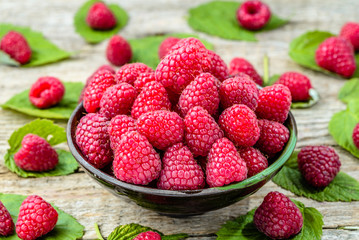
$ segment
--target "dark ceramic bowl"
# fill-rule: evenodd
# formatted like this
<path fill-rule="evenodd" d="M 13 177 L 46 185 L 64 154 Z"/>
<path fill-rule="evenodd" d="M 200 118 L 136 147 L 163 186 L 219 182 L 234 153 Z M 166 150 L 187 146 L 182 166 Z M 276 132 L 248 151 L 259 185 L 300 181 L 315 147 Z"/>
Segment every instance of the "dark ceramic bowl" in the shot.
<path fill-rule="evenodd" d="M 241 182 L 223 187 L 215 188 L 209 188 L 198 190 L 175 191 L 169 190 L 163 190 L 149 187 L 130 184 L 119 180 L 107 173 L 96 168 L 87 162 L 85 157 L 77 146 L 75 139 L 75 131 L 80 119 L 87 113 L 81 103 L 74 111 L 71 116 L 67 126 L 67 138 L 70 151 L 78 162 L 85 170 L 89 176 L 96 180 L 99 184 L 112 193 L 117 196 L 127 196 L 137 204 L 143 207 L 165 215 L 180 217 L 200 214 L 225 207 L 249 196 L 257 191 L 275 175 L 279 172 L 291 155 L 295 147 L 297 139 L 297 132 L 295 120 L 290 112 L 285 124 L 290 132 L 290 138 L 282 152 L 276 158 L 269 167 L 260 173 Z"/>

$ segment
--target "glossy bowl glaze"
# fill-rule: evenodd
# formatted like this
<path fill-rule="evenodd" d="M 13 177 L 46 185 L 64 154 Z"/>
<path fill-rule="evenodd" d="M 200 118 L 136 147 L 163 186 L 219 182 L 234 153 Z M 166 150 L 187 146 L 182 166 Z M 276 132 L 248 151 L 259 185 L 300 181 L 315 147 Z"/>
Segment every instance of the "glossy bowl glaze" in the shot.
<path fill-rule="evenodd" d="M 121 197 L 125 196 L 131 199 L 137 204 L 143 207 L 157 212 L 161 214 L 177 217 L 181 217 L 200 214 L 228 206 L 249 196 L 257 191 L 275 175 L 278 173 L 289 158 L 294 150 L 297 140 L 297 130 L 295 120 L 290 112 L 285 124 L 290 132 L 290 138 L 283 150 L 270 165 L 269 167 L 260 173 L 241 182 L 222 187 L 214 188 L 207 188 L 199 190 L 174 191 L 170 190 L 163 190 L 149 187 L 130 184 L 119 180 L 107 173 L 96 168 L 87 162 L 85 157 L 76 144 L 75 135 L 76 127 L 80 120 L 86 113 L 81 102 L 74 111 L 69 120 L 67 127 L 67 138 L 69 147 L 71 152 L 79 164 L 81 165 L 88 175 L 98 182 L 103 187 L 115 195 Z"/>

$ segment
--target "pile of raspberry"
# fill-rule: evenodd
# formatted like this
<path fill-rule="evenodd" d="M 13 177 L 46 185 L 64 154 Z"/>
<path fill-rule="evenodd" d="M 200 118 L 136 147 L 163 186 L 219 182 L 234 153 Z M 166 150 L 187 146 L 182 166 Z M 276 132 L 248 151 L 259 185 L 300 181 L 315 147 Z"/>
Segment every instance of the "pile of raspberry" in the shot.
<path fill-rule="evenodd" d="M 99 70 L 90 80 L 83 94 L 83 105 L 87 113 L 80 121 L 76 130 L 76 142 L 88 162 L 98 169 L 111 169 L 111 174 L 119 180 L 129 183 L 170 190 L 190 190 L 222 186 L 242 181 L 266 169 L 282 151 L 288 141 L 290 133 L 284 124 L 289 113 L 292 97 L 289 89 L 281 83 L 259 89 L 252 77 L 239 71 L 230 76 L 228 66 L 219 55 L 208 49 L 196 38 L 186 38 L 178 41 L 161 60 L 155 70 L 142 63 L 133 63 L 122 66 L 116 73 L 106 70 Z"/>

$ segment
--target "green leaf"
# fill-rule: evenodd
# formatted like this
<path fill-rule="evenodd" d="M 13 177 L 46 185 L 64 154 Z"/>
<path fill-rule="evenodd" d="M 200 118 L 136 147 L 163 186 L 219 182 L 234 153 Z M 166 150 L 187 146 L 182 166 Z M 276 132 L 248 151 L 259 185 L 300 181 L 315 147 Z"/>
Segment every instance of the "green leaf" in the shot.
<path fill-rule="evenodd" d="M 281 187 L 290 191 L 299 196 L 303 196 L 309 198 L 319 201 L 328 201 L 332 202 L 339 201 L 349 202 L 354 200 L 355 201 L 359 200 L 359 182 L 353 178 L 343 172 L 339 172 L 332 182 L 328 186 L 324 188 L 317 188 L 313 187 L 306 183 L 304 178 L 298 169 L 297 162 L 297 156 L 300 151 L 295 151 L 291 157 L 288 161 L 283 167 L 281 171 L 271 180 L 275 183 Z"/>
<path fill-rule="evenodd" d="M 78 223 L 76 219 L 70 215 L 64 212 L 57 207 L 52 204 L 58 213 L 58 220 L 53 230 L 44 236 L 38 239 L 45 240 L 75 240 L 81 238 L 84 234 L 84 227 L 79 223 Z M 4 205 L 10 213 L 14 222 L 16 223 L 19 212 L 19 207 L 20 209 L 21 204 L 27 196 L 11 194 L 6 194 L 0 193 L 0 200 Z M 13 235 L 6 237 L 0 236 L 0 239 L 7 240 L 20 240 L 15 233 Z"/>
<path fill-rule="evenodd" d="M 56 62 L 70 57 L 72 54 L 59 48 L 48 40 L 39 32 L 34 31 L 27 27 L 22 27 L 9 24 L 0 24 L 0 39 L 11 30 L 17 31 L 23 35 L 27 41 L 30 46 L 32 53 L 31 58 L 29 62 L 20 66 L 25 67 L 31 67 L 43 65 L 50 63 Z"/>
<path fill-rule="evenodd" d="M 2 63 L 6 65 L 15 66 L 20 66 L 21 64 L 13 59 L 7 54 L 4 52 L 0 50 L 0 63 Z"/>
<path fill-rule="evenodd" d="M 78 99 L 83 87 L 83 83 L 77 82 L 63 82 L 65 89 L 65 94 L 61 102 L 53 107 L 45 109 L 41 109 L 37 108 L 30 103 L 29 98 L 29 90 L 26 90 L 20 93 L 15 95 L 5 103 L 0 106 L 5 109 L 9 109 L 17 111 L 24 114 L 36 117 L 56 119 L 69 119 L 71 114 L 78 104 Z"/>
<path fill-rule="evenodd" d="M 268 31 L 282 26 L 288 22 L 288 21 L 280 18 L 273 13 L 269 21 L 266 26 L 262 29 L 258 31 L 250 31 L 243 28 L 238 24 L 236 17 L 236 12 L 240 5 L 241 4 L 237 2 L 217 1 L 211 1 L 213 2 L 206 3 L 194 8 L 190 9 L 189 14 L 188 24 L 194 29 L 212 35 L 227 39 L 236 40 L 257 41 L 255 34 L 264 31 Z"/>
<path fill-rule="evenodd" d="M 347 103 L 353 100 L 359 100 L 359 78 L 353 78 L 345 83 L 343 87 L 340 90 L 338 94 L 338 98 L 345 103 Z"/>
<path fill-rule="evenodd" d="M 89 0 L 83 4 L 77 12 L 74 17 L 74 23 L 76 32 L 80 34 L 88 43 L 98 43 L 114 35 L 118 32 L 127 24 L 128 20 L 128 16 L 125 10 L 115 4 L 109 4 L 107 5 L 114 15 L 117 20 L 116 26 L 112 29 L 104 31 L 99 30 L 95 30 L 88 26 L 86 22 L 86 17 L 88 12 L 91 7 L 95 2 L 99 2 L 99 0 Z"/>

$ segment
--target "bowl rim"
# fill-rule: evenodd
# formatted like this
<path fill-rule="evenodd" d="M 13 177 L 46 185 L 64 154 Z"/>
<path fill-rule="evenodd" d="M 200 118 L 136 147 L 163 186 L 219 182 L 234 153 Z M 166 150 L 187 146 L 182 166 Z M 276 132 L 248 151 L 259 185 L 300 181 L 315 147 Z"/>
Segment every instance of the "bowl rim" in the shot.
<path fill-rule="evenodd" d="M 73 140 L 74 133 L 72 132 L 73 128 L 72 127 L 74 119 L 78 112 L 82 109 L 84 113 L 86 112 L 83 108 L 83 103 L 81 102 L 73 111 L 67 124 L 66 134 L 67 136 L 67 141 L 70 151 L 78 163 L 88 172 L 89 172 L 102 181 L 113 186 L 117 189 L 120 188 L 148 195 L 148 194 L 153 195 L 167 197 L 196 197 L 221 194 L 225 192 L 234 191 L 255 185 L 282 167 L 287 161 L 294 151 L 297 141 L 297 129 L 296 122 L 292 113 L 289 111 L 288 117 L 286 121 L 290 134 L 289 140 L 279 156 L 270 166 L 261 172 L 240 182 L 221 187 L 206 188 L 195 190 L 183 190 L 179 191 L 175 190 L 165 190 L 127 183 L 119 180 L 95 167 L 85 160 L 77 145 Z"/>

